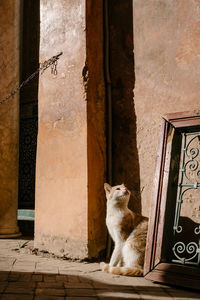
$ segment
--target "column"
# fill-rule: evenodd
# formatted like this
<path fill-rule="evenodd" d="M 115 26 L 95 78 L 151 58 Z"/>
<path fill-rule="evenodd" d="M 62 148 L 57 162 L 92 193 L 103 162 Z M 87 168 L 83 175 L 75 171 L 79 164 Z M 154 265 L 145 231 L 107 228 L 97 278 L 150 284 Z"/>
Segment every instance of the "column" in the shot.
<path fill-rule="evenodd" d="M 35 247 L 63 256 L 82 258 L 96 256 L 105 248 L 106 233 L 105 224 L 105 200 L 103 188 L 105 177 L 105 94 L 103 66 L 103 44 L 102 1 L 94 4 L 93 1 L 77 0 L 73 1 L 57 0 L 51 1 L 41 0 L 40 61 L 44 61 L 62 51 L 63 53 L 58 62 L 56 75 L 51 74 L 50 70 L 46 70 L 40 77 L 39 84 L 39 126 L 36 170 Z"/>
<path fill-rule="evenodd" d="M 19 111 L 19 94 L 16 94 L 4 103 L 0 105 L 0 150 L 1 154 L 0 167 L 0 238 L 15 237 L 20 235 L 17 223 L 18 190 L 18 153 Z M 0 55 L 1 59 L 0 70 L 1 74 L 0 93 L 0 100 L 8 94 L 19 84 L 19 24 L 20 4 L 19 0 L 14 1 L 12 0 L 2 0 L 0 6 Z"/>

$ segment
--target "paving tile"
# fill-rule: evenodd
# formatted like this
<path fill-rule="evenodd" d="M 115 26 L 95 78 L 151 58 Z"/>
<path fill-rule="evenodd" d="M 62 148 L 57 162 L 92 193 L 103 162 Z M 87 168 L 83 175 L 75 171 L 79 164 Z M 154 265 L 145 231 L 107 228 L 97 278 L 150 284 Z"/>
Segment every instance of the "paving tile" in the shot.
<path fill-rule="evenodd" d="M 114 299 L 112 300 L 117 299 L 144 299 L 142 298 L 136 293 L 126 292 L 126 293 L 118 291 L 113 292 L 111 291 L 102 291 L 102 290 L 99 292 L 97 292 L 97 295 L 99 299 Z"/>
<path fill-rule="evenodd" d="M 4 258 L 4 256 L 2 257 L 1 255 L 0 260 L 0 265 L 1 263 L 5 263 L 5 262 L 9 264 L 13 264 L 16 260 L 15 258 L 5 256 Z"/>
<path fill-rule="evenodd" d="M 192 296 L 193 297 L 184 296 L 186 297 L 182 296 L 179 296 L 181 297 L 173 297 L 173 300 L 191 300 L 198 299 L 199 300 L 200 298 L 200 296 L 196 296 L 196 298 Z M 170 299 L 172 299 L 171 297 Z"/>
<path fill-rule="evenodd" d="M 66 300 L 96 300 L 100 298 L 97 297 L 80 297 L 82 298 L 78 297 L 67 297 Z M 109 300 L 112 300 L 110 297 Z"/>
<path fill-rule="evenodd" d="M 36 266 L 35 273 L 38 274 L 58 274 L 58 269 L 56 268 L 51 268 L 53 269 L 49 268 L 37 268 Z"/>
<path fill-rule="evenodd" d="M 34 290 L 35 289 L 31 287 L 21 286 L 23 287 L 15 286 L 13 287 L 9 286 L 5 289 L 4 293 L 9 294 L 9 293 L 12 294 L 10 293 L 17 294 L 33 294 Z"/>
<path fill-rule="evenodd" d="M 81 282 L 92 283 L 92 282 L 91 278 L 84 276 L 79 276 L 80 283 Z"/>
<path fill-rule="evenodd" d="M 23 263 L 19 262 L 21 263 L 16 262 L 12 267 L 12 271 L 19 272 L 31 272 L 31 273 L 35 271 L 35 262 L 25 262 Z"/>
<path fill-rule="evenodd" d="M 198 292 L 181 289 L 177 289 L 171 286 L 167 286 L 146 280 L 142 277 L 132 277 L 118 276 L 101 272 L 98 263 L 89 263 L 66 261 L 57 260 L 53 258 L 49 258 L 27 254 L 18 253 L 11 250 L 17 247 L 19 243 L 26 241 L 24 240 L 0 240 L 0 299 L 17 300 L 33 300 L 33 294 L 35 292 L 34 300 L 92 300 L 96 299 L 103 300 L 141 299 L 152 300 L 191 300 L 200 299 L 200 295 Z M 33 270 L 33 266 L 37 267 Z M 14 271 L 10 272 L 11 268 Z"/>
<path fill-rule="evenodd" d="M 68 276 L 66 275 L 56 275 L 56 281 L 67 282 L 68 282 Z"/>
<path fill-rule="evenodd" d="M 14 287 L 19 288 L 25 288 L 23 287 L 28 288 L 34 288 L 36 285 L 36 283 L 32 281 L 28 282 L 16 281 L 18 282 L 9 282 L 8 281 L 7 286 L 11 288 L 16 288 Z"/>
<path fill-rule="evenodd" d="M 126 285 L 109 284 L 101 282 L 95 282 L 95 281 L 91 284 L 97 289 L 105 289 L 113 291 L 117 290 L 121 291 L 124 290 L 128 290 L 132 291 L 135 289 L 132 286 Z"/>
<path fill-rule="evenodd" d="M 43 275 L 41 274 L 32 274 L 31 280 L 36 282 L 40 282 L 43 281 Z"/>
<path fill-rule="evenodd" d="M 135 289 L 133 290 L 140 291 L 146 291 L 148 293 L 161 293 L 166 292 L 166 289 L 162 287 L 158 286 L 139 286 L 133 285 L 131 286 Z"/>
<path fill-rule="evenodd" d="M 0 282 L 0 293 L 4 293 L 3 292 L 7 286 L 7 282 Z"/>
<path fill-rule="evenodd" d="M 65 288 L 68 289 L 93 289 L 93 285 L 91 283 L 75 282 L 66 282 L 68 283 L 64 283 Z"/>
<path fill-rule="evenodd" d="M 33 295 L 27 294 L 29 295 L 21 294 L 20 295 L 14 294 L 5 294 L 1 296 L 1 300 L 33 300 Z"/>
<path fill-rule="evenodd" d="M 7 281 L 8 280 L 9 272 L 0 272 L 0 282 L 5 281 Z"/>
<path fill-rule="evenodd" d="M 51 274 L 51 275 L 44 274 L 43 276 L 44 278 L 44 282 L 55 282 L 56 280 L 56 273 L 55 275 Z"/>
<path fill-rule="evenodd" d="M 49 296 L 43 295 L 38 295 L 34 297 L 34 300 L 63 300 L 67 299 L 63 296 L 64 297 L 59 296 L 55 296 L 47 295 Z"/>
<path fill-rule="evenodd" d="M 30 273 L 20 273 L 19 279 L 17 280 L 24 282 L 28 282 L 32 281 L 32 274 Z"/>
<path fill-rule="evenodd" d="M 35 293 L 37 295 L 44 295 L 49 296 L 47 295 L 54 296 L 65 296 L 65 290 L 60 288 L 61 289 L 55 288 L 36 288 Z"/>
<path fill-rule="evenodd" d="M 0 270 L 3 271 L 11 271 L 12 269 L 12 264 L 9 264 L 4 263 L 0 264 Z"/>
<path fill-rule="evenodd" d="M 104 282 L 92 281 L 92 284 L 94 288 L 101 289 L 109 289 L 110 287 L 110 285 Z"/>
<path fill-rule="evenodd" d="M 140 295 L 142 299 L 157 299 L 166 300 L 170 298 L 169 294 L 162 288 L 158 287 L 140 287 L 134 287 L 134 290 Z"/>
<path fill-rule="evenodd" d="M 33 262 L 35 263 L 38 259 L 38 257 L 34 255 L 30 254 L 26 254 L 28 253 L 24 254 L 20 253 L 20 255 L 18 252 L 18 256 L 16 258 L 18 263 L 25 263 L 23 262 L 29 263 L 33 263 Z"/>
<path fill-rule="evenodd" d="M 71 269 L 60 269 L 59 267 L 59 272 L 57 272 L 61 275 L 67 275 L 78 276 L 82 274 L 80 273 L 84 273 L 82 271 Z"/>
<path fill-rule="evenodd" d="M 68 275 L 68 282 L 78 282 L 76 283 L 80 282 L 80 279 L 78 275 Z"/>
<path fill-rule="evenodd" d="M 8 281 L 18 281 L 19 277 L 20 277 L 20 273 L 16 272 L 15 274 L 15 272 L 11 272 L 8 277 Z"/>
<path fill-rule="evenodd" d="M 37 284 L 37 288 L 64 288 L 64 283 L 62 282 L 38 282 Z"/>
<path fill-rule="evenodd" d="M 167 291 L 168 295 L 172 297 L 174 298 L 172 299 L 200 299 L 200 292 L 184 290 L 174 289 L 169 288 Z"/>
<path fill-rule="evenodd" d="M 80 296 L 78 297 L 87 296 L 91 296 L 89 297 L 94 296 L 92 297 L 96 296 L 96 291 L 92 289 L 67 289 L 66 292 L 67 297 L 71 296 L 72 297 L 76 296 L 76 297 Z"/>
<path fill-rule="evenodd" d="M 174 299 L 170 297 L 165 295 L 151 295 L 139 293 L 140 298 L 138 299 L 151 300 L 165 300 Z"/>
<path fill-rule="evenodd" d="M 34 260 L 33 262 L 31 258 L 31 260 L 26 258 L 23 260 L 15 259 L 15 263 L 12 265 L 16 266 L 15 265 L 27 266 L 31 266 L 36 264 Z"/>
<path fill-rule="evenodd" d="M 60 273 L 58 271 L 58 267 L 54 265 L 50 265 L 48 262 L 48 261 L 44 263 L 36 263 L 35 272 L 37 273 L 41 272 L 39 273 L 47 273 L 56 274 Z"/>

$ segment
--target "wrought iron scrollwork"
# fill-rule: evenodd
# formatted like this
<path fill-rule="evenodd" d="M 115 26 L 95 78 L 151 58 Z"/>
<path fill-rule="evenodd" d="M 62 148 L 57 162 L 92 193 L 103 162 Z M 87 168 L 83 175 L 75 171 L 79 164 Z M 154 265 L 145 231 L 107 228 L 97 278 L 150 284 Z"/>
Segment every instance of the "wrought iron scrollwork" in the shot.
<path fill-rule="evenodd" d="M 186 245 L 182 242 L 178 242 L 174 245 L 173 250 L 174 254 L 180 263 L 184 264 L 188 264 L 189 261 L 190 263 L 191 264 L 195 264 L 190 262 L 197 257 L 199 252 L 199 246 L 194 242 L 190 242 L 190 243 Z M 187 254 L 192 255 L 188 258 L 185 258 L 184 255 L 182 257 L 181 254 L 185 254 L 183 253 L 187 252 Z M 178 261 L 173 260 L 176 262 Z"/>
<path fill-rule="evenodd" d="M 181 164 L 180 171 L 176 204 L 175 212 L 174 225 L 173 224 L 174 235 L 177 239 L 180 233 L 184 233 L 184 229 L 182 225 L 179 224 L 182 204 L 184 200 L 183 197 L 188 191 L 195 190 L 200 190 L 200 156 L 199 158 L 200 150 L 200 132 L 190 133 L 183 133 L 182 141 L 183 145 L 182 147 Z M 194 241 L 185 242 L 183 241 L 176 241 L 172 249 L 172 250 L 176 259 L 171 260 L 177 263 L 193 265 L 200 266 L 200 225 L 198 224 L 194 229 L 194 234 L 197 238 L 198 242 Z"/>

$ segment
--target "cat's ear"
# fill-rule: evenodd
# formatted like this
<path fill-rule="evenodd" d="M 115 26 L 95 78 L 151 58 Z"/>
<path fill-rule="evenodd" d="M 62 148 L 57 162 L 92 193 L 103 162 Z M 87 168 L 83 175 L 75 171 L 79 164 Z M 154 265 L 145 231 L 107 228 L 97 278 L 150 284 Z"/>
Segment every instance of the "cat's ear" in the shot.
<path fill-rule="evenodd" d="M 106 193 L 110 193 L 112 187 L 107 183 L 104 183 L 104 188 Z"/>

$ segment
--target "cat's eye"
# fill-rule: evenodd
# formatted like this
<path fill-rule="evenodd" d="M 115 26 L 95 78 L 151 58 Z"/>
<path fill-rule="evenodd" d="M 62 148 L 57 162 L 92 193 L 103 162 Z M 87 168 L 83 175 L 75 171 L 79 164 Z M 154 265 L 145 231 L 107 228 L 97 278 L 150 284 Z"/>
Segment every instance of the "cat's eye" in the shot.
<path fill-rule="evenodd" d="M 116 188 L 116 190 L 120 190 L 120 188 Z"/>

